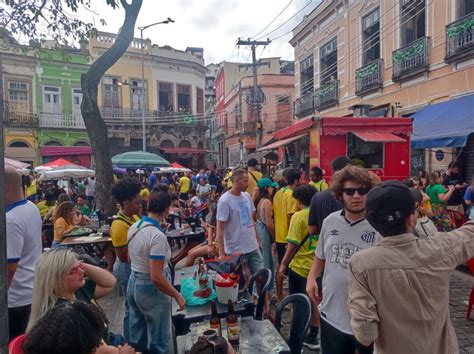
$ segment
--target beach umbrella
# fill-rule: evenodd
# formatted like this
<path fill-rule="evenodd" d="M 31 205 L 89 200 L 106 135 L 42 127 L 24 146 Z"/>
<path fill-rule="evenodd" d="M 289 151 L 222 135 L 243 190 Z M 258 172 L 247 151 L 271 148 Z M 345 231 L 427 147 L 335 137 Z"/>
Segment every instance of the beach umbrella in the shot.
<path fill-rule="evenodd" d="M 112 157 L 112 163 L 114 167 L 129 168 L 145 168 L 162 167 L 166 167 L 171 166 L 169 162 L 159 155 L 152 153 L 145 152 L 139 151 L 132 151 L 119 154 Z"/>

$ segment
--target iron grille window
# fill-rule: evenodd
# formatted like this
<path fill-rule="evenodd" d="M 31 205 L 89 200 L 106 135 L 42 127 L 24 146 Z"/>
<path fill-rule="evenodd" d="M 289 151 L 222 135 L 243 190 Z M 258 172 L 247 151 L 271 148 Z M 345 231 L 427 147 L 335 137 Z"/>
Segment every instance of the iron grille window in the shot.
<path fill-rule="evenodd" d="M 377 9 L 362 18 L 363 44 L 363 65 L 365 65 L 372 61 L 380 58 L 380 28 L 379 9 Z"/>
<path fill-rule="evenodd" d="M 337 66 L 337 38 L 334 38 L 329 42 L 322 46 L 320 50 L 320 86 L 321 86 L 332 81 L 337 80 L 338 67 Z"/>
<path fill-rule="evenodd" d="M 401 0 L 401 32 L 402 46 L 407 45 L 420 38 L 426 36 L 425 21 L 425 0 Z"/>
<path fill-rule="evenodd" d="M 314 86 L 314 73 L 313 56 L 311 55 L 305 59 L 300 62 L 300 94 L 301 96 L 308 92 L 312 91 Z"/>

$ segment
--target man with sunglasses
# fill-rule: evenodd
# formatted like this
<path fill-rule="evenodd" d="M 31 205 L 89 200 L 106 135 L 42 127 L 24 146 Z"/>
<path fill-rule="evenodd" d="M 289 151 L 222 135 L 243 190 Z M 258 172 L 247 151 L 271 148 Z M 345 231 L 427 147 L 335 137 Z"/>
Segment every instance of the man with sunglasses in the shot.
<path fill-rule="evenodd" d="M 320 311 L 321 317 L 321 348 L 323 354 L 342 354 L 353 353 L 357 350 L 359 354 L 373 353 L 373 348 L 364 346 L 358 343 L 352 332 L 349 313 L 346 306 L 348 294 L 348 283 L 349 275 L 348 268 L 349 260 L 354 253 L 374 246 L 381 237 L 366 220 L 365 206 L 367 194 L 373 186 L 373 180 L 365 169 L 355 166 L 347 166 L 333 175 L 331 187 L 334 197 L 343 202 L 343 210 L 334 212 L 324 219 L 320 233 L 315 255 L 306 285 L 306 291 L 314 303 L 319 303 L 320 299 L 316 279 L 324 270 L 322 285 L 322 299 Z"/>

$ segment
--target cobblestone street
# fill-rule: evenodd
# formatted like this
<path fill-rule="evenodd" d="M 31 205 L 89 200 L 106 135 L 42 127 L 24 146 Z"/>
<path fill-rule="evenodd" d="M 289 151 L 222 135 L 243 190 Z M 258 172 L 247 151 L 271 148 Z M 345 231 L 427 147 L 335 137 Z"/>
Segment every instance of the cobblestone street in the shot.
<path fill-rule="evenodd" d="M 451 318 L 457 334 L 460 348 L 460 353 L 464 353 L 474 354 L 474 313 L 470 321 L 466 321 L 466 317 L 467 302 L 472 284 L 472 276 L 456 271 L 451 281 L 450 300 Z M 123 327 L 123 319 L 124 313 L 123 298 L 119 296 L 115 292 L 99 302 L 106 313 L 110 322 L 111 331 L 117 333 L 122 333 Z M 283 331 L 287 331 L 289 327 L 290 323 L 288 318 L 283 318 Z M 302 353 L 316 353 L 316 351 L 308 350 L 306 347 Z M 286 314 L 290 313 L 287 310 Z"/>

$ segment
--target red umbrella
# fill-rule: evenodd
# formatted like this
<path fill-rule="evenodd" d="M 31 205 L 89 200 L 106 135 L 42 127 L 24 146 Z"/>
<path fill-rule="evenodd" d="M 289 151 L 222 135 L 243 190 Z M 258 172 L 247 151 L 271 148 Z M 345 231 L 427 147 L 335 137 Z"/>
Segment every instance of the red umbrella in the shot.
<path fill-rule="evenodd" d="M 173 162 L 171 165 L 172 168 L 187 168 L 185 167 L 180 164 L 176 162 Z"/>
<path fill-rule="evenodd" d="M 44 167 L 54 167 L 71 166 L 79 166 L 63 158 L 59 158 L 57 159 L 49 162 L 41 166 Z"/>

